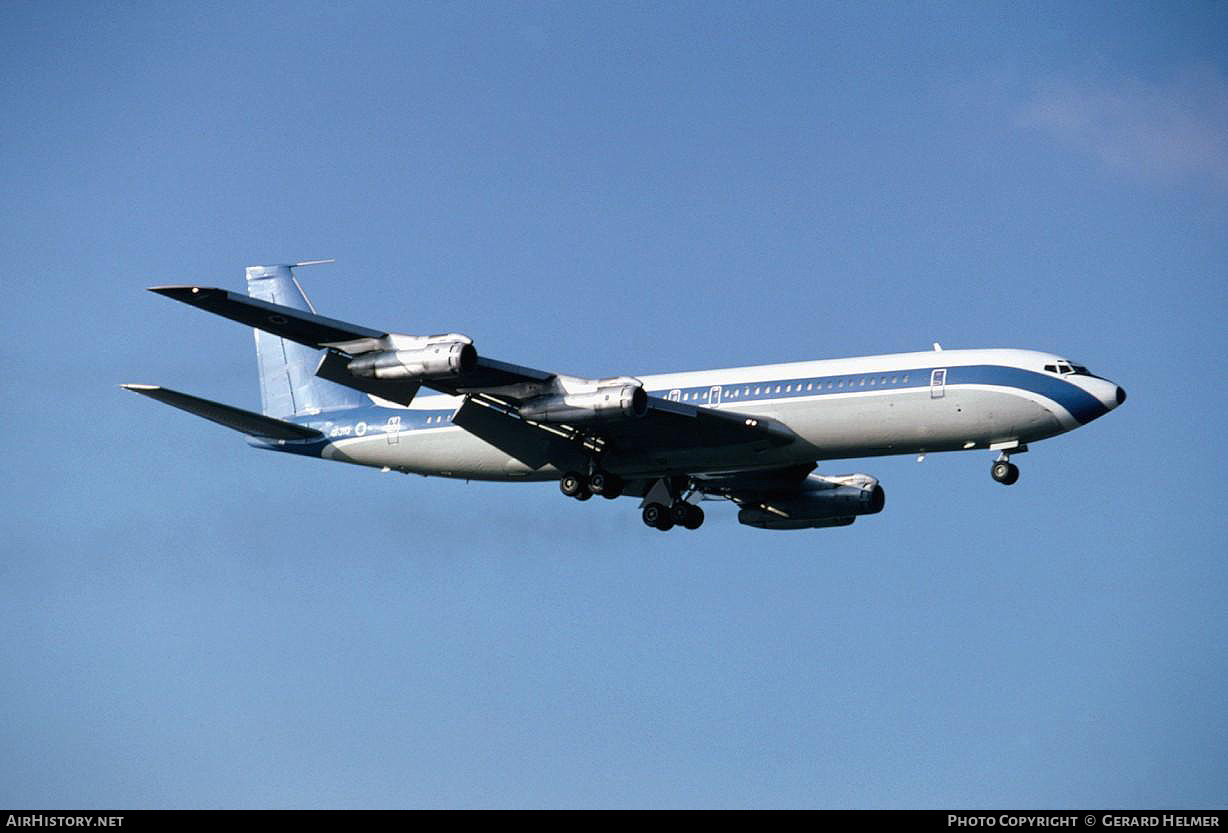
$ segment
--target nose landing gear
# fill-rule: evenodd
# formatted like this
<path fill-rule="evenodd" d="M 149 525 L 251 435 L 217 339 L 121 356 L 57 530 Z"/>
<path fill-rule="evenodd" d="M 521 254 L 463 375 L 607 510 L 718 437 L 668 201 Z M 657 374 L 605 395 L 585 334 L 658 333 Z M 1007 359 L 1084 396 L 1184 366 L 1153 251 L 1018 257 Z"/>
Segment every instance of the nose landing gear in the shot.
<path fill-rule="evenodd" d="M 996 481 L 1005 485 L 1013 485 L 1019 478 L 1019 468 L 1014 464 L 1009 462 L 1009 457 L 1004 451 L 995 462 L 991 465 L 991 477 Z"/>

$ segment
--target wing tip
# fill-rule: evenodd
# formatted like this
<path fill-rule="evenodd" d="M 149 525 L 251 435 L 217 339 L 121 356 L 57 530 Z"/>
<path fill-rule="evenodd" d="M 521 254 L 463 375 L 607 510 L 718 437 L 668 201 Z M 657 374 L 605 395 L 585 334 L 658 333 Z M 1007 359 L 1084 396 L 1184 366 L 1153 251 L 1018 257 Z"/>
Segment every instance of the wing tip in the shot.
<path fill-rule="evenodd" d="M 183 295 L 199 294 L 204 292 L 211 291 L 212 288 L 195 285 L 159 285 L 147 287 L 148 291 L 172 297 Z"/>
<path fill-rule="evenodd" d="M 157 394 L 166 389 L 159 385 L 138 385 L 134 382 L 124 382 L 119 387 L 134 393 L 140 393 L 140 396 L 157 398 Z"/>

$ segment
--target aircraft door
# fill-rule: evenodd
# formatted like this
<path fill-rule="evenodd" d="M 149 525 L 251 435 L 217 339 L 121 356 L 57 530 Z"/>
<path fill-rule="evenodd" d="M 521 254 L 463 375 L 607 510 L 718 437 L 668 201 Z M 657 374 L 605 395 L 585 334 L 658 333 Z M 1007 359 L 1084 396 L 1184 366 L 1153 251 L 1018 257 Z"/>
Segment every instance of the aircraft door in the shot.
<path fill-rule="evenodd" d="M 710 407 L 714 407 L 720 404 L 722 388 L 719 386 L 714 386 L 710 388 L 707 405 Z"/>
<path fill-rule="evenodd" d="M 931 399 L 943 398 L 945 395 L 945 387 L 947 370 L 945 369 L 934 369 L 931 374 Z"/>

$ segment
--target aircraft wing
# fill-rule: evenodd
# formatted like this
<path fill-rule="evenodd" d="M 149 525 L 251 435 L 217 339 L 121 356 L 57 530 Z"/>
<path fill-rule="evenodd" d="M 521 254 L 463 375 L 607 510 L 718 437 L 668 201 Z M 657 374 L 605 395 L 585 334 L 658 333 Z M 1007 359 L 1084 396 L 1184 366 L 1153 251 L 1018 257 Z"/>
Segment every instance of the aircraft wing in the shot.
<path fill-rule="evenodd" d="M 649 396 L 647 412 L 641 417 L 607 421 L 585 425 L 583 431 L 564 425 L 548 425 L 520 418 L 513 409 L 484 395 L 469 398 L 453 418 L 453 422 L 532 468 L 570 459 L 569 449 L 574 450 L 576 440 L 586 437 L 599 442 L 602 450 L 621 457 L 636 456 L 641 457 L 724 447 L 745 446 L 758 451 L 790 444 L 798 438 L 792 431 L 776 420 L 694 406 Z"/>
<path fill-rule="evenodd" d="M 471 399 L 453 421 L 516 456 L 513 450 L 539 445 L 531 435 L 543 429 L 541 424 L 520 418 L 515 412 L 516 404 L 554 390 L 560 375 L 481 356 L 464 373 L 426 378 L 388 379 L 355 376 L 346 369 L 353 357 L 382 347 L 394 334 L 287 307 L 215 287 L 178 285 L 151 287 L 151 291 L 304 345 L 327 350 L 316 373 L 321 378 L 403 404 L 410 404 L 421 385 L 451 395 L 466 395 Z M 548 426 L 544 430 L 576 440 L 592 436 L 613 448 L 641 453 L 745 445 L 767 448 L 789 444 L 797 438 L 791 430 L 773 419 L 729 412 L 649 396 L 645 414 L 635 418 L 604 420 L 577 430 L 568 426 Z M 479 414 L 470 408 L 492 408 L 495 414 Z"/>
<path fill-rule="evenodd" d="M 479 355 L 475 366 L 461 378 L 432 379 L 428 381 L 367 379 L 348 373 L 346 366 L 353 355 L 342 348 L 352 345 L 364 346 L 386 339 L 390 333 L 267 302 L 221 288 L 184 285 L 150 287 L 153 292 L 310 347 L 328 350 L 317 372 L 321 378 L 397 402 L 408 405 L 422 384 L 447 394 L 460 394 L 475 390 L 502 389 L 503 396 L 517 399 L 511 388 L 517 385 L 548 382 L 555 374 L 499 361 Z"/>
<path fill-rule="evenodd" d="M 771 498 L 790 497 L 797 494 L 809 475 L 817 466 L 812 462 L 767 469 L 700 475 L 696 477 L 705 493 L 742 500 L 752 496 L 759 498 Z"/>
<path fill-rule="evenodd" d="M 648 410 L 644 417 L 611 422 L 597 430 L 613 445 L 640 449 L 659 448 L 710 448 L 733 445 L 756 444 L 764 448 L 788 445 L 797 439 L 796 435 L 782 423 L 770 418 L 720 410 L 667 400 L 659 397 L 649 396 Z"/>
<path fill-rule="evenodd" d="M 151 291 L 230 319 L 310 347 L 321 348 L 330 343 L 349 341 L 365 338 L 379 338 L 387 334 L 372 329 L 249 297 L 245 295 L 218 288 L 182 285 L 150 287 Z"/>

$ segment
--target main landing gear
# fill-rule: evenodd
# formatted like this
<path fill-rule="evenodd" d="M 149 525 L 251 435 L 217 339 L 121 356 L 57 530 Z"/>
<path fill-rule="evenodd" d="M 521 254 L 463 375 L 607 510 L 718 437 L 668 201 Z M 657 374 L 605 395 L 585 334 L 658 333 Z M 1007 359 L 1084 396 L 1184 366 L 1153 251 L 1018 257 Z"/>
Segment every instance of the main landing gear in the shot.
<path fill-rule="evenodd" d="M 1019 468 L 1014 464 L 1009 462 L 1009 456 L 1003 451 L 991 467 L 991 477 L 996 481 L 1005 485 L 1013 485 L 1019 478 Z"/>
<path fill-rule="evenodd" d="M 663 504 L 654 502 L 648 504 L 643 508 L 642 519 L 646 525 L 662 531 L 667 531 L 677 525 L 690 530 L 698 529 L 704 521 L 704 511 L 698 506 L 683 500 L 676 500 L 668 507 Z"/>
<path fill-rule="evenodd" d="M 624 484 L 621 478 L 616 475 L 598 469 L 588 476 L 572 471 L 565 473 L 560 480 L 560 489 L 564 495 L 583 501 L 588 499 L 595 494 L 610 499 L 618 498 L 622 493 Z"/>
<path fill-rule="evenodd" d="M 699 506 L 687 501 L 681 483 L 666 483 L 662 480 L 658 485 L 657 500 L 650 501 L 643 507 L 642 518 L 647 526 L 663 531 L 679 526 L 692 530 L 700 528 L 704 521 L 704 512 Z M 576 471 L 565 472 L 559 482 L 560 490 L 564 495 L 583 501 L 590 499 L 594 495 L 600 495 L 608 499 L 619 497 L 623 493 L 625 482 L 617 475 L 595 467 L 588 476 Z M 658 501 L 662 499 L 670 501 L 669 505 Z"/>

